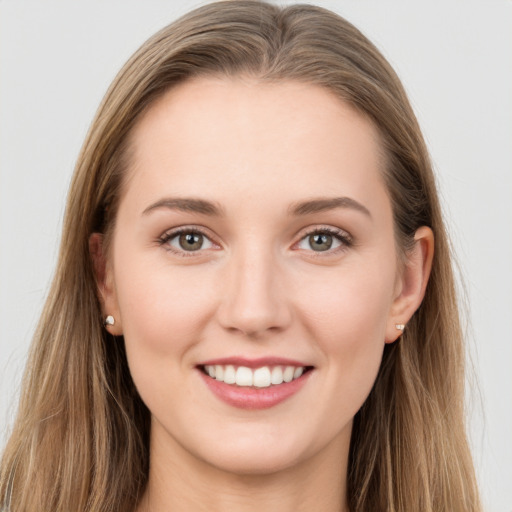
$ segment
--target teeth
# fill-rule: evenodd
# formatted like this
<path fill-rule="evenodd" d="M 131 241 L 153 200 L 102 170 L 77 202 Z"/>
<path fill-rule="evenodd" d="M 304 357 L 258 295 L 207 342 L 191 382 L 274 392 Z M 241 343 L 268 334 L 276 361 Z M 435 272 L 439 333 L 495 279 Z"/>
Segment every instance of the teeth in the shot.
<path fill-rule="evenodd" d="M 281 367 L 277 366 L 272 369 L 271 379 L 271 383 L 274 385 L 278 385 L 283 383 L 283 372 Z"/>
<path fill-rule="evenodd" d="M 235 384 L 242 387 L 251 387 L 264 388 L 273 385 L 279 385 L 284 382 L 287 383 L 302 376 L 304 372 L 305 367 L 284 366 L 286 367 L 279 366 L 271 367 L 265 366 L 255 369 L 241 366 L 236 368 L 232 365 L 205 365 L 204 370 L 210 377 L 228 384 Z"/>
<path fill-rule="evenodd" d="M 224 370 L 223 366 L 219 365 L 217 365 L 213 367 L 209 367 L 214 369 L 213 370 L 214 375 L 212 376 L 210 372 L 212 371 L 208 369 L 208 373 L 210 374 L 210 376 L 215 378 L 218 380 L 223 381 L 224 377 Z"/>
<path fill-rule="evenodd" d="M 293 379 L 294 372 L 295 368 L 291 366 L 287 366 L 284 371 L 283 374 L 283 381 L 287 383 L 292 381 Z"/>
<path fill-rule="evenodd" d="M 239 367 L 236 371 L 236 384 L 239 386 L 252 386 L 253 384 L 253 373 L 250 368 L 244 367 Z"/>
<path fill-rule="evenodd" d="M 224 372 L 223 381 L 228 384 L 235 384 L 236 380 L 236 375 L 234 367 L 235 366 L 229 365 L 227 367 L 226 365 Z"/>
<path fill-rule="evenodd" d="M 255 370 L 253 377 L 253 385 L 256 387 L 269 387 L 271 383 L 271 373 L 269 367 L 263 367 Z"/>

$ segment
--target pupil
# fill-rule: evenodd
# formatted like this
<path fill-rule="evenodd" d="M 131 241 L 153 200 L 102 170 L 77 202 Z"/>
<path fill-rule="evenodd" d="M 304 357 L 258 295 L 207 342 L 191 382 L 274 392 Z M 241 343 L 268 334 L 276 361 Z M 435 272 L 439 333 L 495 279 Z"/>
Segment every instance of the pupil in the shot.
<path fill-rule="evenodd" d="M 197 250 L 201 248 L 203 240 L 203 235 L 196 233 L 188 233 L 180 235 L 179 241 L 180 245 L 184 250 L 191 251 Z"/>
<path fill-rule="evenodd" d="M 309 237 L 310 246 L 317 251 L 325 251 L 329 249 L 332 245 L 332 235 L 324 234 L 314 234 Z"/>

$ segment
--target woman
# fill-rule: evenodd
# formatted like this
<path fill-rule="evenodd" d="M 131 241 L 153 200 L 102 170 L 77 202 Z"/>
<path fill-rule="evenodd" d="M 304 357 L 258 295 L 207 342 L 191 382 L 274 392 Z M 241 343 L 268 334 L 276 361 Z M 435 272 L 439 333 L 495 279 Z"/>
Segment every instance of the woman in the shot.
<path fill-rule="evenodd" d="M 127 63 L 105 97 L 79 157 L 69 197 L 57 273 L 34 341 L 18 417 L 2 461 L 1 499 L 11 511 L 182 510 L 218 510 L 455 511 L 480 510 L 463 420 L 463 349 L 448 248 L 429 159 L 415 117 L 395 73 L 371 43 L 346 21 L 322 9 L 298 5 L 282 9 L 261 2 L 233 1 L 203 6 L 156 34 Z"/>

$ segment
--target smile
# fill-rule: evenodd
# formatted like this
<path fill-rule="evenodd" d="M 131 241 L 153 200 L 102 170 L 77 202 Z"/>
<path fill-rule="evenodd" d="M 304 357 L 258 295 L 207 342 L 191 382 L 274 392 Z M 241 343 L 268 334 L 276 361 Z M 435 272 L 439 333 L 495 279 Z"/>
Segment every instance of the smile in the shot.
<path fill-rule="evenodd" d="M 279 358 L 264 358 L 257 360 L 248 360 L 244 358 L 230 358 L 222 360 L 208 361 L 196 367 L 206 386 L 218 399 L 232 407 L 251 410 L 271 408 L 290 398 L 299 392 L 309 379 L 314 370 L 314 366 L 307 366 L 300 362 Z"/>
<path fill-rule="evenodd" d="M 213 379 L 231 385 L 235 385 L 241 387 L 246 387 L 265 388 L 291 382 L 301 377 L 308 367 L 300 366 L 263 366 L 253 369 L 245 366 L 223 365 L 203 365 L 203 371 Z"/>

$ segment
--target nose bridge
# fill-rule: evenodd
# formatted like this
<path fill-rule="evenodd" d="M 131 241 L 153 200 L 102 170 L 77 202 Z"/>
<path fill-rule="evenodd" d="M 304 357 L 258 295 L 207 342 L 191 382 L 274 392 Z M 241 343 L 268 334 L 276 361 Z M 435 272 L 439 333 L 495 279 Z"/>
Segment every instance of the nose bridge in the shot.
<path fill-rule="evenodd" d="M 269 244 L 264 244 L 253 239 L 241 244 L 233 251 L 228 266 L 224 289 L 222 290 L 224 294 L 220 314 L 221 322 L 225 328 L 242 332 L 253 336 L 269 330 L 276 330 L 283 329 L 289 321 L 290 314 L 285 292 L 282 286 L 282 278 L 277 258 Z"/>

